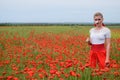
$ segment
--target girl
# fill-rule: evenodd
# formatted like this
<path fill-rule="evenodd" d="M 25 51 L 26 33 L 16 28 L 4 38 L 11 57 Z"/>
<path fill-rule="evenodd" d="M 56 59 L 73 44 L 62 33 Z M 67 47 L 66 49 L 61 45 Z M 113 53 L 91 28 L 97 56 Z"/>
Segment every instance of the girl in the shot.
<path fill-rule="evenodd" d="M 104 68 L 109 66 L 110 60 L 109 62 L 110 50 L 110 44 L 111 32 L 109 28 L 105 27 L 105 25 L 103 23 L 103 15 L 99 12 L 98 12 L 94 14 L 94 19 L 95 27 L 94 27 L 89 30 L 90 34 L 89 39 L 88 37 L 86 41 L 91 45 L 89 60 L 90 58 L 89 63 L 90 67 L 95 68 L 97 63 L 98 65 L 101 69 L 105 69 Z"/>

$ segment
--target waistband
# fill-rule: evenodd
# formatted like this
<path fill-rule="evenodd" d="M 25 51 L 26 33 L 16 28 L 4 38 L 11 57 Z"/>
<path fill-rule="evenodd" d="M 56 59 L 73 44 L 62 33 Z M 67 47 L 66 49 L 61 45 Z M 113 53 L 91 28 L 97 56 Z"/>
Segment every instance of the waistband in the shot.
<path fill-rule="evenodd" d="M 91 46 L 91 50 L 100 51 L 101 50 L 105 50 L 104 44 L 92 44 Z"/>
<path fill-rule="evenodd" d="M 104 46 L 104 44 L 92 44 L 92 46 Z"/>

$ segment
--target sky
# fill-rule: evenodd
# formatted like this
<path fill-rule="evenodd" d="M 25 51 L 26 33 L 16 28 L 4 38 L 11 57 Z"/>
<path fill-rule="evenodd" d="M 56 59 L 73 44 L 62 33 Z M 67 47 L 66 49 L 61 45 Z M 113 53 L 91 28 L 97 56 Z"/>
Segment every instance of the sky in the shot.
<path fill-rule="evenodd" d="M 109 23 L 120 23 L 120 0 L 0 0 L 0 23 L 70 23 L 68 22 L 75 23 L 93 23 L 93 17 L 94 13 L 99 12 L 100 12 L 103 14 L 104 18 L 104 22 Z"/>

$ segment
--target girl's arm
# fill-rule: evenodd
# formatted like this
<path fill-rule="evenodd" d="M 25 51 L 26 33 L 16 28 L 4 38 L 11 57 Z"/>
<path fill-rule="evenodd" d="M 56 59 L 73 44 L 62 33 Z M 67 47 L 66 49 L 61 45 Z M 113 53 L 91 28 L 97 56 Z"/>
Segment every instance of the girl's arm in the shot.
<path fill-rule="evenodd" d="M 110 53 L 110 38 L 106 38 L 106 58 L 105 62 L 106 66 L 109 66 L 109 62 L 111 61 L 109 61 Z"/>
<path fill-rule="evenodd" d="M 86 41 L 90 46 L 91 44 L 89 36 L 86 40 Z"/>

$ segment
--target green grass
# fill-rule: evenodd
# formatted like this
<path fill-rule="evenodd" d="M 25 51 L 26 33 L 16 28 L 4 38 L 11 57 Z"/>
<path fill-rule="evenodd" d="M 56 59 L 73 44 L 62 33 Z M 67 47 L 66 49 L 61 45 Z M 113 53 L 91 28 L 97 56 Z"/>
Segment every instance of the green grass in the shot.
<path fill-rule="evenodd" d="M 15 34 L 15 33 L 20 35 L 21 36 L 25 37 L 29 35 L 30 32 L 33 32 L 41 34 L 42 33 L 53 33 L 57 34 L 62 33 L 62 34 L 66 33 L 77 34 L 87 34 L 88 36 L 89 32 L 89 28 L 90 30 L 91 26 L 0 26 L 0 33 L 5 32 L 7 33 L 11 33 L 11 35 Z M 120 26 L 106 26 L 109 27 L 111 30 L 112 34 L 112 38 L 116 38 L 120 37 L 119 33 L 120 29 Z M 74 32 L 76 33 L 73 33 Z"/>
<path fill-rule="evenodd" d="M 15 40 L 10 37 L 14 36 L 16 37 L 17 34 L 26 38 L 27 37 L 32 33 L 35 34 L 40 34 L 45 33 L 49 34 L 49 33 L 56 34 L 66 37 L 69 36 L 82 34 L 87 35 L 89 34 L 89 29 L 92 27 L 90 26 L 9 26 L 5 27 L 0 27 L 0 37 L 4 32 L 6 37 L 2 38 L 2 37 L 0 38 L 2 43 L 3 44 L 0 44 L 0 47 L 4 52 L 6 48 L 4 46 L 6 45 L 1 45 L 7 43 L 7 40 L 14 40 L 8 43 L 11 44 L 9 48 L 9 45 L 7 49 L 11 48 L 10 52 L 12 49 L 14 50 L 14 46 L 20 46 L 24 47 L 21 49 L 26 50 L 28 49 L 24 46 L 21 46 L 24 44 L 20 43 L 18 39 L 17 40 L 15 39 Z M 118 76 L 119 77 L 114 78 L 116 77 L 112 74 L 109 74 L 107 73 L 101 76 L 91 76 L 91 69 L 86 67 L 83 73 L 81 70 L 78 70 L 78 66 L 76 71 L 78 74 L 79 72 L 81 76 L 80 80 L 100 80 L 104 78 L 102 77 L 108 77 L 109 80 L 113 80 L 115 78 L 115 80 L 119 80 L 120 77 Z M 118 54 L 119 56 L 119 51 L 117 50 L 117 46 L 116 46 L 119 42 L 118 43 L 116 42 L 120 37 L 119 33 L 120 29 L 118 25 L 117 29 L 115 26 L 107 26 L 111 29 L 112 35 L 112 43 L 111 58 L 115 60 L 119 63 L 120 58 L 115 56 L 115 54 Z M 5 65 L 4 67 L 0 67 L 0 75 L 5 71 L 8 73 L 4 76 L 8 76 L 12 74 L 13 72 L 11 68 L 11 67 L 13 63 L 17 65 L 15 66 L 19 66 L 19 71 L 23 70 L 27 65 L 25 65 L 22 63 L 17 64 L 16 59 L 12 59 L 10 64 Z M 27 57 L 23 57 L 21 58 L 21 62 L 27 61 L 28 60 L 33 61 L 38 54 L 37 49 L 33 49 L 31 53 L 28 54 L 34 53 L 34 57 L 29 58 L 31 59 L 27 58 L 31 56 L 28 55 Z M 21 73 L 17 74 L 15 74 L 15 76 L 22 80 L 26 80 L 25 75 Z M 7 50 L 4 54 L 5 55 L 1 57 L 1 60 L 9 60 L 9 57 L 6 57 L 8 53 L 7 54 Z M 68 80 L 78 80 L 79 78 L 72 76 L 69 77 L 65 79 Z M 72 70 L 75 70 L 76 67 L 72 67 L 67 69 L 64 71 L 67 73 Z M 89 50 L 85 48 L 86 51 L 79 49 L 81 47 L 79 47 L 75 49 L 77 49 L 81 50 L 83 53 Z M 49 68 L 48 65 L 45 65 L 45 70 L 46 68 L 48 73 L 49 72 Z M 120 71 L 113 68 L 111 72 L 112 73 L 116 71 Z M 41 79 L 38 77 L 38 73 L 35 73 L 34 77 Z M 55 55 L 52 56 L 53 58 L 56 57 L 57 53 L 54 52 Z M 32 42 L 28 41 L 27 40 L 26 44 L 30 44 Z M 38 70 L 42 66 L 42 64 L 37 67 Z M 54 80 L 58 80 L 60 78 L 55 77 Z M 66 78 L 65 77 L 66 76 L 62 75 L 61 74 L 62 78 Z M 45 57 L 40 58 L 44 61 L 44 59 Z M 41 36 L 47 37 L 46 36 L 45 34 Z M 51 37 L 55 37 L 54 35 L 50 36 Z M 9 39 L 6 39 L 7 35 Z M 27 66 L 29 67 L 33 66 L 31 65 Z M 47 80 L 47 78 L 46 78 L 42 80 Z M 49 50 L 48 48 L 48 52 L 49 54 Z M 35 38 L 34 36 L 32 39 Z M 35 46 L 34 43 L 33 46 Z M 68 38 L 71 39 L 73 38 Z M 47 49 L 46 47 L 45 50 Z M 80 55 L 79 53 L 78 56 Z M 72 43 L 71 45 L 73 45 Z M 82 47 L 84 47 L 83 45 Z M 12 52 L 14 53 L 14 51 Z M 37 37 L 36 38 L 37 40 Z"/>

